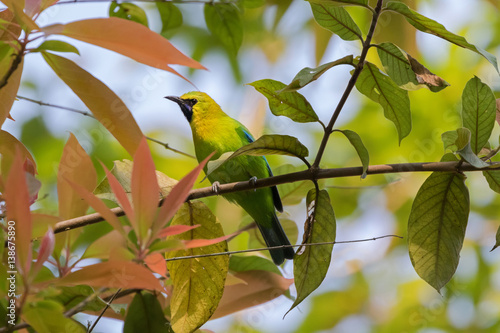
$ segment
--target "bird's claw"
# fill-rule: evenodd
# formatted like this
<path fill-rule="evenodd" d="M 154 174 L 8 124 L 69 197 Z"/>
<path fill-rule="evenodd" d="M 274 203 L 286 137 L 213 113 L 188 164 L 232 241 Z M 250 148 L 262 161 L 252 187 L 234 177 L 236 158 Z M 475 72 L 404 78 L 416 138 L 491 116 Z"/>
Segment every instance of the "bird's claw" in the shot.
<path fill-rule="evenodd" d="M 254 176 L 250 178 L 249 181 L 250 184 L 255 187 L 256 186 L 257 179 L 258 178 Z M 256 190 L 254 187 L 254 193 Z"/>
<path fill-rule="evenodd" d="M 212 191 L 217 195 L 219 195 L 220 189 L 220 182 L 216 181 L 212 184 Z"/>

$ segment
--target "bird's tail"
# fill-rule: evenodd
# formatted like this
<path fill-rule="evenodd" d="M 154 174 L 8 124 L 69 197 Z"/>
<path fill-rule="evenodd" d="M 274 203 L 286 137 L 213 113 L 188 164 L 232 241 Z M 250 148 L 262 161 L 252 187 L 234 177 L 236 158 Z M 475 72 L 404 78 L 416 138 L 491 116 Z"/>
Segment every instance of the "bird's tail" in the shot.
<path fill-rule="evenodd" d="M 285 245 L 291 245 L 275 213 L 274 215 L 273 213 L 271 227 L 264 226 L 258 222 L 257 224 L 266 243 L 268 247 L 280 246 Z M 277 266 L 283 263 L 285 259 L 293 259 L 295 253 L 292 247 L 285 247 L 283 248 L 269 249 L 269 251 L 274 262 Z"/>

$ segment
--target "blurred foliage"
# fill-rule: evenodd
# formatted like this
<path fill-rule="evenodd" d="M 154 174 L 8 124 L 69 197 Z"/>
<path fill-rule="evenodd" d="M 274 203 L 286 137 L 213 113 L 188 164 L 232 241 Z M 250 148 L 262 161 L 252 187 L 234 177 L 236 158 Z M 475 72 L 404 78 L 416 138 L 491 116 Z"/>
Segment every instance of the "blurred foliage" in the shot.
<path fill-rule="evenodd" d="M 500 331 L 500 262 L 497 251 L 488 252 L 495 243 L 495 234 L 500 222 L 499 212 L 500 197 L 488 189 L 485 181 L 478 175 L 469 175 L 467 182 L 471 195 L 471 211 L 462 258 L 456 275 L 440 295 L 417 276 L 411 267 L 405 239 L 379 240 L 367 245 L 355 244 L 335 245 L 332 258 L 333 264 L 320 289 L 281 322 L 266 324 L 251 318 L 255 312 L 265 317 L 266 308 L 253 310 L 207 326 L 218 332 L 320 332 L 324 331 L 341 332 L 353 330 L 363 332 L 493 332 Z M 462 91 L 467 81 L 476 74 L 494 89 L 495 96 L 500 98 L 500 83 L 493 68 L 481 57 L 454 45 L 447 47 L 445 58 L 435 59 L 433 50 L 403 18 L 392 13 L 384 13 L 374 37 L 374 42 L 392 41 L 452 85 L 436 95 L 425 89 L 410 92 L 412 119 L 412 132 L 398 146 L 398 134 L 393 124 L 386 120 L 379 105 L 355 92 L 349 97 L 357 103 L 343 111 L 349 115 L 340 127 L 358 133 L 370 154 L 370 164 L 438 161 L 444 152 L 440 134 L 461 127 L 459 115 Z M 134 13 L 141 7 L 148 16 L 160 15 L 163 26 L 159 30 L 164 37 L 182 40 L 190 46 L 190 56 L 202 63 L 208 56 L 214 56 L 231 65 L 233 77 L 240 83 L 249 83 L 241 56 L 257 50 L 264 54 L 271 66 L 294 55 L 285 52 L 294 42 L 294 36 L 279 28 L 283 21 L 293 21 L 293 1 L 270 0 L 266 1 L 247 0 L 238 2 L 243 35 L 238 54 L 199 23 L 203 15 L 203 6 L 186 3 L 147 4 L 139 3 L 133 7 Z M 385 233 L 407 237 L 407 222 L 413 199 L 427 174 L 400 174 L 369 176 L 363 180 L 358 177 L 331 179 L 324 182 L 332 201 L 338 224 L 337 239 L 344 240 L 375 237 Z M 43 183 L 36 206 L 41 212 L 57 214 L 56 178 L 58 165 L 66 138 L 54 135 L 46 125 L 50 114 L 43 117 L 38 115 L 16 125 L 22 141 L 35 157 L 38 168 L 37 178 Z M 474 1 L 475 10 L 486 15 L 456 25 L 462 35 L 480 36 L 483 48 L 500 57 L 500 3 L 496 0 Z M 88 144 L 84 146 L 95 164 L 100 180 L 104 175 L 98 161 L 111 168 L 113 161 L 129 157 L 126 152 L 101 125 L 92 120 L 83 122 L 79 130 L 82 138 L 88 138 Z M 316 63 L 300 63 L 298 67 L 313 67 L 336 59 L 323 59 L 328 48 L 342 48 L 352 44 L 341 41 L 315 23 L 309 10 L 300 22 L 315 46 L 308 51 Z M 322 163 L 323 167 L 360 166 L 358 156 L 347 140 L 335 134 L 328 144 Z M 165 152 L 163 148 L 150 144 L 157 169 L 178 180 L 198 164 L 195 160 Z M 203 200 L 219 219 L 226 234 L 235 231 L 245 213 L 217 196 Z M 302 230 L 305 217 L 297 208 L 304 210 L 304 197 L 311 185 L 305 183 L 296 189 L 286 188 L 291 194 L 283 200 L 286 210 L 295 213 L 286 215 Z M 82 248 L 110 230 L 108 224 L 98 224 L 86 228 L 73 246 Z M 230 250 L 247 249 L 249 244 L 259 244 L 255 232 L 240 235 L 229 243 Z M 370 13 L 361 8 L 347 8 L 364 33 L 369 29 Z M 314 156 L 323 132 L 308 126 L 309 152 Z M 403 1 L 414 9 L 437 7 L 440 2 L 432 0 Z M 293 160 L 282 156 L 269 159 L 276 175 L 289 171 L 277 171 Z M 321 101 L 310 100 L 311 104 L 329 103 L 328 109 L 333 110 L 337 99 L 324 96 Z M 124 12 L 127 7 L 122 5 L 114 14 L 126 17 L 132 14 Z M 366 59 L 380 65 L 373 49 Z M 275 318 L 280 318 L 292 302 L 287 302 Z M 326 76 L 321 80 L 328 81 L 334 86 L 335 76 Z M 144 25 L 149 21 L 140 14 L 134 14 Z M 210 186 L 207 180 L 196 183 L 195 187 Z M 296 73 L 290 70 L 286 74 L 291 80 Z M 500 133 L 499 126 L 495 124 L 494 133 Z M 37 92 L 43 87 L 32 87 Z M 495 147 L 499 142 L 489 142 Z M 158 133 L 145 133 L 154 136 Z"/>

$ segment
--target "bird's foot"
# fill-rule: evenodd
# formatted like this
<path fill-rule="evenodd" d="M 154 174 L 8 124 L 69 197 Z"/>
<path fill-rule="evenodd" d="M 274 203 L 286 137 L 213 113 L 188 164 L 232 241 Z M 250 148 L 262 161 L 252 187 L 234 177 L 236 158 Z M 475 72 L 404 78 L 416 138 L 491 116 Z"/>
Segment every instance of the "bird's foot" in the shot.
<path fill-rule="evenodd" d="M 219 195 L 220 189 L 220 183 L 217 181 L 215 181 L 212 185 L 212 189 L 213 193 L 216 193 L 214 194 Z"/>
<path fill-rule="evenodd" d="M 249 181 L 250 184 L 255 187 L 256 186 L 257 179 L 258 178 L 254 176 L 250 178 Z M 254 193 L 256 190 L 254 187 Z"/>

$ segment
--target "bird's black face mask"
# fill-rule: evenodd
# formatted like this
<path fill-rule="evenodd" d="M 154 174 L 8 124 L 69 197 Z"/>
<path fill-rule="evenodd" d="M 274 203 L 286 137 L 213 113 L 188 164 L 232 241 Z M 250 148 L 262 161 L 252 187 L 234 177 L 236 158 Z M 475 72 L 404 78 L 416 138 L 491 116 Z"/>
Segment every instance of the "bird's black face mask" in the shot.
<path fill-rule="evenodd" d="M 197 99 L 183 99 L 179 97 L 173 96 L 166 96 L 165 98 L 175 102 L 178 104 L 181 109 L 181 110 L 188 121 L 189 122 L 191 122 L 193 113 L 192 107 L 197 103 Z"/>

